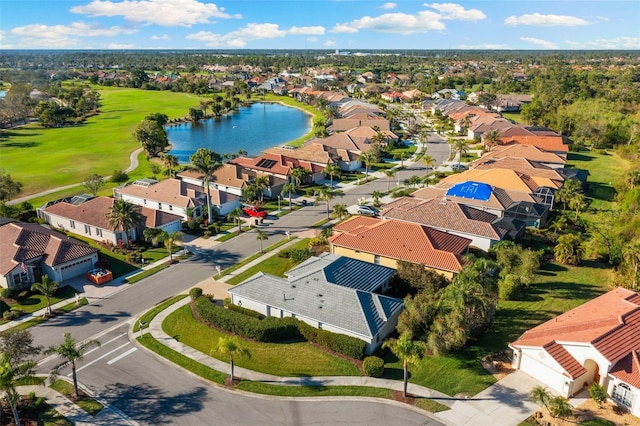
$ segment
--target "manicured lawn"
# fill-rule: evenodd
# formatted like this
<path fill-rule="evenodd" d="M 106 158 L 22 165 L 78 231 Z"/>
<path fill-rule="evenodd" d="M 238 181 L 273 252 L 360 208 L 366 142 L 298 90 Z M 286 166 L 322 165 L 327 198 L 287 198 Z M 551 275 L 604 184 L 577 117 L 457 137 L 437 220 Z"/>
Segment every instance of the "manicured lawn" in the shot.
<path fill-rule="evenodd" d="M 255 393 L 271 395 L 299 397 L 310 396 L 335 396 L 376 397 L 380 398 L 391 399 L 392 392 L 390 389 L 359 386 L 293 386 L 273 385 L 259 382 L 247 381 L 241 381 L 238 385 L 239 389 Z"/>
<path fill-rule="evenodd" d="M 418 366 L 410 368 L 411 382 L 435 389 L 450 395 L 464 392 L 472 396 L 496 381 L 481 365 L 480 358 L 490 353 L 505 351 L 509 342 L 514 341 L 526 330 L 598 296 L 609 289 L 611 271 L 597 264 L 579 267 L 568 267 L 547 262 L 537 276 L 535 284 L 533 284 L 522 301 L 500 301 L 493 325 L 487 333 L 464 349 L 441 357 L 425 357 Z M 391 378 L 402 379 L 402 364 L 392 355 L 387 355 L 386 375 Z"/>
<path fill-rule="evenodd" d="M 124 88 L 99 88 L 102 106 L 99 114 L 89 118 L 83 125 L 62 128 L 46 129 L 35 123 L 9 131 L 0 133 L 0 144 L 3 167 L 16 180 L 24 184 L 22 195 L 26 195 L 47 189 L 79 182 L 92 173 L 109 176 L 115 169 L 126 169 L 129 164 L 129 155 L 139 146 L 131 136 L 136 126 L 146 115 L 157 112 L 166 114 L 170 118 L 185 117 L 188 113 L 188 109 L 200 105 L 197 95 L 164 91 L 148 91 Z"/>
<path fill-rule="evenodd" d="M 170 298 L 154 307 L 140 316 L 138 321 L 134 324 L 133 329 L 134 332 L 138 332 L 140 323 L 141 322 L 149 324 L 153 318 L 161 312 L 170 306 L 188 296 L 185 294 L 181 294 Z"/>
<path fill-rule="evenodd" d="M 279 376 L 352 376 L 360 374 L 356 366 L 340 358 L 334 357 L 318 349 L 306 342 L 284 343 L 280 344 L 270 343 L 263 343 L 241 340 L 241 345 L 250 352 L 251 357 L 238 357 L 234 360 L 237 366 Z M 183 343 L 223 361 L 228 362 L 228 358 L 217 351 L 217 343 L 219 338 L 226 335 L 195 320 L 191 312 L 190 306 L 186 305 L 173 313 L 163 322 L 163 330 L 170 336 L 175 336 Z"/>
<path fill-rule="evenodd" d="M 28 291 L 25 297 L 19 298 L 15 304 L 9 305 L 13 310 L 19 310 L 24 313 L 31 313 L 47 307 L 47 302 L 46 297 L 40 293 Z M 58 289 L 58 290 L 54 296 L 50 298 L 51 305 L 72 297 L 78 292 L 72 287 L 66 286 Z"/>
<path fill-rule="evenodd" d="M 588 170 L 589 174 L 588 180 L 589 186 L 586 194 L 591 200 L 590 208 L 609 210 L 613 207 L 616 193 L 614 187 L 617 183 L 621 181 L 625 172 L 631 167 L 631 163 L 611 150 L 607 155 L 590 151 L 582 151 L 578 152 L 569 152 L 567 164 L 576 168 Z"/>
<path fill-rule="evenodd" d="M 60 379 L 58 379 L 49 386 L 51 388 L 59 392 L 68 398 L 90 415 L 94 416 L 100 412 L 105 407 L 93 398 L 89 396 L 81 394 L 77 400 L 74 400 L 74 389 L 72 384 Z"/>
<path fill-rule="evenodd" d="M 291 269 L 295 264 L 292 259 L 279 257 L 277 253 L 262 262 L 231 278 L 226 282 L 229 284 L 235 285 L 254 275 L 258 272 L 262 272 L 280 277 L 284 277 L 284 273 Z M 301 249 L 308 248 L 309 239 L 301 239 L 287 249 Z"/>
<path fill-rule="evenodd" d="M 73 423 L 54 409 L 48 406 L 38 415 L 38 425 L 47 426 L 73 426 Z"/>
<path fill-rule="evenodd" d="M 240 262 L 233 265 L 225 269 L 219 274 L 214 275 L 214 279 L 218 279 L 229 274 L 238 269 L 260 257 L 266 253 L 268 253 L 291 241 L 289 239 L 284 239 L 264 249 L 262 253 L 258 252 L 244 259 Z M 291 239 L 295 239 L 298 237 L 292 236 Z"/>

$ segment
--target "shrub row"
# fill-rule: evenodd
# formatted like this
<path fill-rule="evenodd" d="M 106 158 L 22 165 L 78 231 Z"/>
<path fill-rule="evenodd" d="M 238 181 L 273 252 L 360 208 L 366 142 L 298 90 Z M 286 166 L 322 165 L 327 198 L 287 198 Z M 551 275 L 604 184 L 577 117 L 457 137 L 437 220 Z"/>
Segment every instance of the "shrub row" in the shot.
<path fill-rule="evenodd" d="M 298 327 L 302 335 L 309 341 L 341 354 L 357 359 L 363 359 L 366 347 L 366 343 L 359 339 L 349 336 L 315 328 L 301 321 L 298 321 Z"/>
<path fill-rule="evenodd" d="M 256 311 L 239 306 L 231 303 L 230 298 L 226 298 L 224 301 L 224 306 L 228 309 L 240 313 L 249 317 L 256 318 L 262 320 L 266 318 L 266 316 Z"/>
<path fill-rule="evenodd" d="M 297 321 L 293 318 L 286 318 L 280 319 L 273 317 L 269 317 L 262 320 L 247 316 L 241 313 L 221 307 L 211 302 L 209 298 L 205 297 L 200 297 L 195 303 L 195 309 L 200 318 L 206 323 L 211 326 L 215 326 L 227 331 L 241 336 L 246 338 L 263 342 L 276 342 L 284 340 L 291 340 L 300 339 L 301 336 L 296 325 Z"/>
<path fill-rule="evenodd" d="M 270 317 L 258 319 L 263 315 L 230 303 L 225 303 L 228 310 L 213 303 L 206 297 L 200 297 L 195 303 L 195 309 L 199 317 L 207 324 L 241 336 L 247 338 L 263 342 L 280 342 L 284 340 L 299 340 L 303 338 L 309 341 L 341 354 L 357 359 L 363 359 L 366 346 L 365 342 L 357 338 L 324 330 L 317 329 L 303 322 L 291 317 L 282 318 Z"/>

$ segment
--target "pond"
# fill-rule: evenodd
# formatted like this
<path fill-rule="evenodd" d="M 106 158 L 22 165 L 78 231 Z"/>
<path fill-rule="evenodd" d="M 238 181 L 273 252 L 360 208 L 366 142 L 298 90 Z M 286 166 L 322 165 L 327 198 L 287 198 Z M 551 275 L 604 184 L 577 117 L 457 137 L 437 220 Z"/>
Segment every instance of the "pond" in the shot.
<path fill-rule="evenodd" d="M 275 103 L 255 103 L 246 107 L 241 107 L 238 111 L 219 117 L 208 119 L 195 123 L 184 123 L 166 127 L 168 138 L 173 148 L 169 153 L 176 156 L 181 163 L 188 163 L 191 155 L 199 148 L 204 147 L 220 154 L 232 154 L 244 149 L 251 156 L 259 155 L 264 149 L 284 144 L 292 140 L 299 138 L 308 133 L 312 126 L 312 117 L 304 111 L 294 108 Z"/>

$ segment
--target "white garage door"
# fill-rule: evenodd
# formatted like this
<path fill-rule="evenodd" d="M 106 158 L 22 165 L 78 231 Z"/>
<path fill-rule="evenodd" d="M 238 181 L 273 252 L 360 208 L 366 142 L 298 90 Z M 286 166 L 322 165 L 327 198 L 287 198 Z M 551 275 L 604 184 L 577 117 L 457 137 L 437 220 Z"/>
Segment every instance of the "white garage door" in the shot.
<path fill-rule="evenodd" d="M 62 281 L 82 275 L 93 267 L 92 258 L 86 258 L 66 265 L 61 268 L 61 273 Z"/>

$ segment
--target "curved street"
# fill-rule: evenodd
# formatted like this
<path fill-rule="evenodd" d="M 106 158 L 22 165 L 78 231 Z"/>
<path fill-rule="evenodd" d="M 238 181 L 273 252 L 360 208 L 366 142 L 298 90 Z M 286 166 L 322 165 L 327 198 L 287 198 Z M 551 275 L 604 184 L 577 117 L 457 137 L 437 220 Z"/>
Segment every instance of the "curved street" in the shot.
<path fill-rule="evenodd" d="M 218 419 L 220 424 L 332 424 L 379 424 L 436 425 L 441 423 L 407 406 L 379 400 L 368 401 L 337 398 L 304 400 L 296 399 L 266 398 L 214 386 L 175 367 L 132 345 L 127 332 L 134 318 L 160 302 L 191 287 L 216 273 L 216 265 L 224 269 L 257 252 L 259 244 L 253 232 L 248 232 L 223 243 L 217 243 L 210 248 L 198 250 L 196 255 L 133 285 L 114 283 L 113 291 L 103 298 L 90 299 L 90 304 L 67 315 L 52 319 L 31 329 L 35 342 L 46 347 L 60 343 L 63 332 L 70 332 L 77 340 L 98 339 L 103 343 L 102 347 L 88 355 L 78 367 L 79 380 L 93 393 L 139 424 L 211 424 L 212 419 Z M 268 235 L 267 246 L 286 238 L 286 234 L 303 231 L 326 216 L 325 207 L 311 205 L 279 218 L 270 218 L 261 227 Z M 337 201 L 348 205 L 357 203 L 358 199 L 370 197 L 374 190 L 385 192 L 388 184 L 386 177 L 362 185 L 345 188 L 345 195 Z M 438 165 L 448 158 L 449 144 L 438 142 L 427 144 L 429 154 L 436 159 Z M 415 174 L 424 175 L 428 170 L 419 163 L 410 164 L 398 174 L 398 180 L 402 181 Z M 56 359 L 50 357 L 40 361 L 39 372 L 47 373 Z"/>

